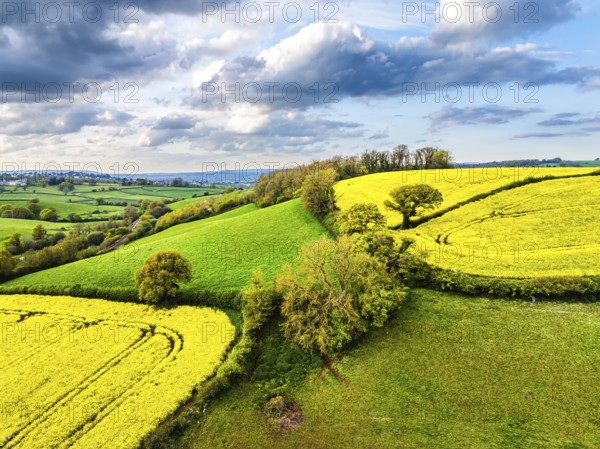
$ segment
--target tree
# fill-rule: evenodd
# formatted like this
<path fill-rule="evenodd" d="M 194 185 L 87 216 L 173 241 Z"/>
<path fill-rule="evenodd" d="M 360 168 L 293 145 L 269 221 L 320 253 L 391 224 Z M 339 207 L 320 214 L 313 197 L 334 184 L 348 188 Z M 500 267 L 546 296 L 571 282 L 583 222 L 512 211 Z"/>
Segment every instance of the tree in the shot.
<path fill-rule="evenodd" d="M 38 241 L 43 240 L 47 237 L 47 230 L 40 224 L 35 227 L 32 231 L 32 236 L 34 241 Z"/>
<path fill-rule="evenodd" d="M 123 214 L 123 218 L 128 225 L 131 225 L 139 216 L 138 209 L 134 206 L 128 206 L 124 208 Z"/>
<path fill-rule="evenodd" d="M 82 220 L 81 216 L 79 214 L 75 213 L 71 213 L 67 215 L 67 219 L 71 222 L 81 222 Z"/>
<path fill-rule="evenodd" d="M 7 251 L 8 251 L 12 254 L 18 254 L 21 252 L 22 248 L 22 244 L 21 235 L 18 233 L 14 233 L 10 238 L 5 244 L 5 247 Z"/>
<path fill-rule="evenodd" d="M 284 319 L 282 329 L 285 336 L 306 350 L 316 350 L 322 355 L 339 350 L 356 336 L 364 332 L 371 326 L 379 327 L 383 325 L 392 310 L 396 309 L 407 295 L 404 289 L 395 284 L 382 265 L 357 247 L 350 237 L 344 236 L 337 241 L 324 238 L 306 245 L 302 249 L 297 271 L 293 272 L 288 265 L 283 274 L 276 279 L 276 287 L 283 297 L 281 312 Z"/>
<path fill-rule="evenodd" d="M 2 250 L 0 253 L 0 276 L 5 277 L 10 275 L 14 269 L 16 265 L 16 263 L 12 256 L 12 254 L 6 250 Z"/>
<path fill-rule="evenodd" d="M 444 150 L 437 150 L 431 157 L 431 168 L 436 169 L 444 169 L 452 167 L 452 156 L 448 151 Z"/>
<path fill-rule="evenodd" d="M 385 206 L 389 209 L 394 210 L 401 213 L 403 217 L 403 222 L 402 226 L 404 230 L 410 227 L 410 218 L 421 214 L 427 210 L 430 210 L 440 205 L 443 200 L 442 194 L 436 189 L 426 184 L 418 184 L 414 185 L 409 185 L 398 187 L 390 192 L 393 201 L 385 200 Z"/>
<path fill-rule="evenodd" d="M 273 311 L 276 297 L 276 292 L 271 288 L 265 287 L 263 273 L 258 269 L 253 273 L 250 285 L 244 293 L 244 305 L 245 309 L 244 330 L 244 335 L 257 330 L 265 323 Z"/>
<path fill-rule="evenodd" d="M 104 240 L 105 236 L 103 232 L 92 232 L 94 233 L 90 233 L 87 237 L 87 242 L 91 245 L 99 246 Z"/>
<path fill-rule="evenodd" d="M 379 230 L 384 228 L 386 224 L 386 220 L 379 210 L 376 204 L 372 203 L 357 203 L 349 209 L 341 214 L 339 218 L 339 230 L 341 234 L 349 234 L 362 233 Z"/>
<path fill-rule="evenodd" d="M 39 217 L 42 207 L 36 202 L 30 201 L 28 205 L 28 208 L 34 216 L 35 217 Z"/>
<path fill-rule="evenodd" d="M 192 279 L 191 262 L 187 259 L 181 256 L 179 252 L 172 250 L 168 250 L 155 253 L 145 261 L 143 266 L 135 272 L 135 284 L 138 289 L 138 294 L 141 301 L 156 305 L 165 303 L 176 296 L 179 287 L 176 282 L 188 282 Z"/>
<path fill-rule="evenodd" d="M 74 185 L 72 182 L 68 181 L 64 181 L 58 185 L 58 189 L 64 193 L 64 195 L 65 195 L 69 194 L 67 193 L 74 190 Z"/>
<path fill-rule="evenodd" d="M 12 217 L 16 219 L 34 219 L 35 217 L 33 213 L 27 208 L 21 207 L 15 207 L 12 211 Z"/>
<path fill-rule="evenodd" d="M 56 211 L 52 208 L 44 208 L 40 213 L 40 219 L 46 221 L 56 221 L 58 218 Z"/>
<path fill-rule="evenodd" d="M 169 212 L 173 211 L 161 201 L 154 201 L 149 205 L 147 210 L 150 215 L 157 219 L 161 217 Z"/>
<path fill-rule="evenodd" d="M 173 179 L 172 179 L 170 184 L 171 184 L 172 187 L 182 187 L 189 186 L 189 182 L 184 181 L 184 179 L 180 177 L 178 177 Z"/>
<path fill-rule="evenodd" d="M 14 206 L 10 204 L 7 204 L 0 206 L 0 217 L 5 218 L 11 218 L 13 217 L 12 212 L 14 208 Z"/>
<path fill-rule="evenodd" d="M 39 179 L 37 183 L 39 187 L 45 188 L 48 185 L 48 181 L 45 179 Z"/>
<path fill-rule="evenodd" d="M 302 202 L 305 209 L 320 219 L 324 217 L 329 213 L 334 211 L 335 207 L 335 198 L 334 185 L 337 179 L 337 175 L 336 170 L 330 169 L 318 170 L 317 173 L 307 176 L 302 185 Z"/>
<path fill-rule="evenodd" d="M 101 205 L 105 204 L 105 199 L 101 197 L 97 197 L 95 200 L 95 201 L 98 206 Z"/>

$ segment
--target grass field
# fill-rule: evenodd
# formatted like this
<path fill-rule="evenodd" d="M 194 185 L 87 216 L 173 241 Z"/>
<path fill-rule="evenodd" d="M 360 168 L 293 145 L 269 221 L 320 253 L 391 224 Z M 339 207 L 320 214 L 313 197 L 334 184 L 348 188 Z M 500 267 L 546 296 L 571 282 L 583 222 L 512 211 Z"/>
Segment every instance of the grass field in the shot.
<path fill-rule="evenodd" d="M 442 193 L 444 200 L 439 209 L 443 209 L 469 199 L 475 196 L 517 181 L 521 181 L 528 177 L 559 176 L 566 176 L 593 172 L 594 168 L 510 168 L 503 167 L 499 168 L 486 168 L 406 171 L 379 173 L 341 181 L 335 186 L 337 206 L 343 211 L 357 203 L 372 202 L 378 205 L 381 211 L 387 217 L 389 226 L 400 225 L 402 221 L 400 215 L 384 208 L 384 200 L 390 199 L 389 194 L 391 190 L 402 185 L 424 183 L 433 186 Z"/>
<path fill-rule="evenodd" d="M 179 201 L 169 204 L 169 208 L 175 211 L 183 208 L 192 204 L 206 200 L 206 197 L 202 196 L 202 197 L 195 198 L 191 198 Z"/>
<path fill-rule="evenodd" d="M 7 240 L 15 233 L 20 233 L 22 237 L 31 236 L 31 232 L 36 226 L 41 224 L 45 228 L 52 234 L 60 231 L 66 233 L 76 225 L 72 223 L 54 223 L 42 221 L 30 220 L 20 220 L 16 219 L 0 218 L 0 245 Z"/>
<path fill-rule="evenodd" d="M 60 219 L 64 219 L 71 213 L 77 213 L 85 219 L 93 218 L 98 219 L 120 214 L 123 210 L 122 206 L 103 205 L 97 206 L 96 198 L 101 198 L 110 203 L 125 202 L 129 205 L 136 205 L 141 201 L 146 199 L 152 201 L 167 199 L 190 199 L 194 195 L 203 196 L 206 191 L 211 195 L 220 193 L 223 189 L 216 189 L 200 187 L 155 187 L 151 186 L 143 187 L 136 186 L 130 187 L 122 187 L 118 185 L 108 185 L 100 184 L 96 186 L 83 185 L 74 187 L 76 188 L 66 196 L 54 186 L 42 187 L 27 187 L 27 191 L 20 188 L 16 190 L 9 188 L 0 193 L 0 205 L 7 204 L 18 206 L 27 207 L 28 202 L 32 197 L 40 200 L 39 205 L 43 208 L 55 208 Z"/>
<path fill-rule="evenodd" d="M 204 420 L 182 447 L 190 449 L 235 448 L 321 449 L 337 447 L 392 449 L 592 449 L 600 447 L 600 372 L 597 368 L 600 364 L 600 306 L 596 304 L 529 303 L 470 298 L 424 290 L 415 290 L 397 317 L 382 329 L 370 334 L 334 364 L 344 380 L 338 382 L 327 372 L 315 371 L 293 389 L 291 396 L 303 409 L 304 421 L 297 429 L 286 431 L 276 429 L 266 422 L 257 401 L 262 391 L 257 383 L 244 382 L 209 404 Z"/>
<path fill-rule="evenodd" d="M 212 218 L 177 226 L 152 236 L 132 242 L 115 252 L 80 261 L 13 280 L 4 285 L 55 285 L 64 286 L 77 284 L 101 287 L 134 287 L 134 273 L 150 255 L 160 250 L 175 249 L 191 260 L 193 269 L 193 281 L 182 286 L 182 291 L 205 289 L 244 288 L 255 268 L 261 268 L 268 279 L 276 275 L 284 264 L 294 262 L 302 244 L 320 237 L 325 231 L 316 219 L 302 209 L 299 201 L 296 200 L 258 211 L 255 205 L 249 205 Z"/>
<path fill-rule="evenodd" d="M 502 192 L 474 203 L 468 204 L 406 232 L 417 236 L 417 250 L 425 256 L 428 261 L 443 267 L 471 273 L 512 277 L 532 277 L 548 275 L 569 275 L 600 274 L 600 228 L 598 218 L 600 207 L 600 180 L 597 176 L 559 180 L 550 180 Z"/>
<path fill-rule="evenodd" d="M 5 449 L 18 448 L 36 449 L 109 447 L 113 449 L 133 449 L 166 418 L 191 396 L 192 390 L 214 373 L 235 335 L 235 329 L 225 314 L 209 309 L 182 307 L 171 310 L 158 310 L 139 305 L 65 297 L 15 296 L 0 296 L 0 321 L 2 325 L 0 395 L 1 413 L 0 428 L 0 446 Z"/>

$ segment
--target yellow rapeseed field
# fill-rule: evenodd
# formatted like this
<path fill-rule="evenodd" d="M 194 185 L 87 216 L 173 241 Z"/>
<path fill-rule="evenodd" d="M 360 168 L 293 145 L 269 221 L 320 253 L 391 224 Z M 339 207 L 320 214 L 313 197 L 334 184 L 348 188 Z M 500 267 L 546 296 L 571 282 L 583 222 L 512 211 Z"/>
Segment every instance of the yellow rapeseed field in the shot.
<path fill-rule="evenodd" d="M 182 307 L 166 310 L 158 310 L 142 305 L 65 297 L 19 296 L 0 296 L 0 447 L 7 449 L 95 448 L 104 447 L 119 449 L 136 448 L 142 440 L 191 396 L 193 389 L 214 373 L 235 336 L 235 330 L 225 313 L 206 308 Z"/>
<path fill-rule="evenodd" d="M 412 237 L 416 243 L 412 249 L 433 265 L 473 274 L 518 278 L 567 275 L 575 276 L 600 274 L 600 176 L 585 176 L 572 178 L 546 180 L 499 192 L 480 200 L 471 202 L 408 230 L 397 231 L 397 237 Z M 556 176 L 561 177 L 591 173 L 595 169 L 583 168 L 492 168 L 482 169 L 434 170 L 382 173 L 343 181 L 336 185 L 337 205 L 343 210 L 358 202 L 375 202 L 392 227 L 401 223 L 401 214 L 387 210 L 382 206 L 392 188 L 406 184 L 426 183 L 440 190 L 444 196 L 443 209 L 515 181 L 520 181 L 528 177 Z"/>
<path fill-rule="evenodd" d="M 469 273 L 519 278 L 566 275 L 600 275 L 600 177 L 593 177 L 551 180 L 502 192 L 482 200 L 464 206 L 402 233 L 412 235 L 416 238 L 415 248 L 432 264 Z"/>
<path fill-rule="evenodd" d="M 386 216 L 389 226 L 396 226 L 402 224 L 402 220 L 398 213 L 387 210 L 384 206 L 384 200 L 390 199 L 389 194 L 394 188 L 404 185 L 417 184 L 428 184 L 439 190 L 443 195 L 444 200 L 439 208 L 443 209 L 478 195 L 517 181 L 521 181 L 529 177 L 560 176 L 566 176 L 593 172 L 598 168 L 568 168 L 510 167 L 475 168 L 432 170 L 403 171 L 379 173 L 341 181 L 335 185 L 336 199 L 338 207 L 342 210 L 346 210 L 356 203 L 371 202 L 377 204 L 382 213 Z"/>

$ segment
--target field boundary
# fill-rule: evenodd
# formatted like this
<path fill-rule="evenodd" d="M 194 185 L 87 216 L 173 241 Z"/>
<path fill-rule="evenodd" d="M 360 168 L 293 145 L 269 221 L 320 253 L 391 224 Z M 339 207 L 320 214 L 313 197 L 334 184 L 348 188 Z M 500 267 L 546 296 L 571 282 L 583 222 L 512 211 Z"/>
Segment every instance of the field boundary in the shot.
<path fill-rule="evenodd" d="M 56 296 L 68 296 L 92 299 L 102 299 L 116 302 L 139 303 L 137 291 L 135 288 L 115 287 L 85 287 L 78 284 L 73 286 L 6 286 L 0 285 L 0 295 L 29 295 Z M 177 296 L 174 301 L 177 305 L 185 305 L 201 307 L 211 307 L 221 309 L 231 309 L 239 312 L 242 308 L 241 289 L 225 289 L 220 291 L 204 290 L 178 292 Z"/>
<path fill-rule="evenodd" d="M 423 260 L 419 261 L 428 266 L 428 274 L 424 279 L 420 279 L 415 282 L 415 286 L 443 291 L 452 291 L 474 296 L 479 295 L 490 296 L 494 298 L 529 298 L 533 300 L 540 299 L 552 299 L 567 302 L 593 302 L 600 301 L 600 276 L 596 275 L 572 276 L 549 276 L 529 278 L 508 278 L 471 274 L 432 266 Z"/>

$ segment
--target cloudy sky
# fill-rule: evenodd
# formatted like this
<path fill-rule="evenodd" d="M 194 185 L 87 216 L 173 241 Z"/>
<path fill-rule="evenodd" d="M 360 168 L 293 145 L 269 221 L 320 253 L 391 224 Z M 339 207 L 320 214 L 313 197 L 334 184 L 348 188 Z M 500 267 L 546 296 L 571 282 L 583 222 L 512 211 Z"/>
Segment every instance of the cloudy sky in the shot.
<path fill-rule="evenodd" d="M 355 154 L 367 149 L 389 149 L 402 142 L 410 147 L 437 146 L 451 150 L 458 162 L 553 157 L 590 160 L 600 156 L 600 31 L 600 5 L 595 0 L 479 1 L 404 2 L 381 0 L 216 2 L 143 0 L 115 4 L 114 0 L 74 3 L 51 1 L 2 2 L 0 13 L 0 151 L 3 163 L 32 168 L 37 164 L 97 164 L 105 171 L 126 171 L 125 163 L 142 172 L 199 171 L 216 163 L 231 169 L 236 165 L 302 162 L 337 154 Z"/>

